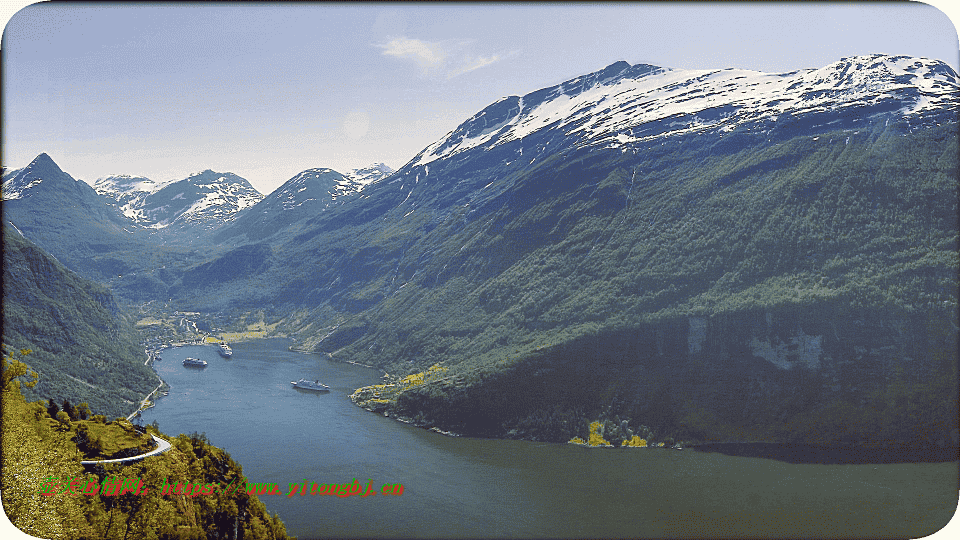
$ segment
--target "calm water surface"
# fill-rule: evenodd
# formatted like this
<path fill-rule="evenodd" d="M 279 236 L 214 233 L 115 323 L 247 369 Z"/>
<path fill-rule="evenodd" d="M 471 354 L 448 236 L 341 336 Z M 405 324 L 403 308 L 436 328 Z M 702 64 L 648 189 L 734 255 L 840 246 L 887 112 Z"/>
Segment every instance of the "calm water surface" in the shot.
<path fill-rule="evenodd" d="M 280 514 L 290 535 L 313 537 L 651 537 L 662 536 L 919 537 L 934 532 L 950 520 L 957 505 L 957 463 L 870 465 L 816 465 L 662 449 L 589 449 L 571 445 L 449 437 L 402 424 L 356 407 L 347 396 L 358 387 L 380 382 L 380 372 L 289 351 L 286 339 L 233 344 L 233 359 L 222 359 L 213 347 L 191 346 L 164 351 L 155 369 L 173 389 L 142 417 L 145 424 L 156 420 L 166 434 L 201 432 L 240 463 L 249 481 L 279 483 L 283 496 L 260 496 L 270 512 Z M 287 498 L 290 482 L 347 483 L 356 478 L 365 485 L 403 484 L 402 496 L 336 497 L 305 494 Z M 289 383 L 300 378 L 318 379 L 333 389 L 328 395 L 295 391 Z M 203 370 L 184 368 L 180 361 L 189 356 L 204 359 L 210 364 Z"/>

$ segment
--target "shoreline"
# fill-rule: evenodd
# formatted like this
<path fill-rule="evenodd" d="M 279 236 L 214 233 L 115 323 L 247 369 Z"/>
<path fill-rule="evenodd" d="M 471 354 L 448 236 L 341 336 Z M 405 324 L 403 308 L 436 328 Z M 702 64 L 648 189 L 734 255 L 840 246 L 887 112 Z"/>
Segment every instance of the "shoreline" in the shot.
<path fill-rule="evenodd" d="M 835 465 L 869 465 L 923 463 L 939 463 L 957 461 L 957 448 L 952 446 L 872 448 L 857 446 L 823 446 L 819 445 L 751 441 L 747 442 L 721 442 L 705 443 L 691 442 L 683 445 L 682 449 L 705 453 L 715 453 L 737 457 L 751 457 L 798 464 Z M 449 437 L 471 436 L 446 430 L 427 424 L 421 425 L 412 418 L 394 414 L 388 410 L 378 410 L 374 407 L 366 407 L 351 398 L 355 406 L 375 414 L 382 414 L 398 422 L 411 425 Z M 165 349 L 186 346 L 216 345 L 212 343 L 192 341 L 182 341 L 166 344 L 153 351 L 154 355 Z M 148 407 L 142 406 L 146 399 L 155 394 L 167 383 L 162 382 L 141 402 L 141 406 L 129 419 Z M 348 364 L 371 369 L 378 368 L 351 361 L 336 360 L 337 364 Z M 302 354 L 323 354 L 302 350 L 291 344 L 287 349 Z M 243 341 L 276 339 L 276 337 L 247 339 Z M 516 439 L 498 437 L 499 441 Z M 568 442 L 559 442 L 556 444 L 571 444 Z M 674 449 L 653 447 L 650 449 Z M 544 441 L 528 440 L 535 443 Z M 328 353 L 327 358 L 334 359 Z"/>

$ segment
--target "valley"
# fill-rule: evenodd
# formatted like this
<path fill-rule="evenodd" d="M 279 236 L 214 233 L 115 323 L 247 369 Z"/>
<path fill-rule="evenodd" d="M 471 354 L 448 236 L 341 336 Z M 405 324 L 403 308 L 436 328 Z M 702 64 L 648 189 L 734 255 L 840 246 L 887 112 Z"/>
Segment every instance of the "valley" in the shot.
<path fill-rule="evenodd" d="M 842 59 L 827 66 L 778 75 L 735 70 L 682 70 L 622 62 L 542 90 L 497 100 L 394 171 L 382 165 L 343 173 L 321 167 L 303 171 L 266 196 L 236 174 L 206 170 L 174 183 L 121 175 L 87 184 L 68 175 L 45 153 L 23 168 L 4 173 L 4 220 L 79 276 L 107 286 L 138 333 L 141 350 L 210 336 L 230 342 L 275 337 L 291 338 L 295 349 L 383 370 L 396 392 L 365 386 L 353 395 L 358 406 L 424 427 L 462 435 L 553 442 L 603 440 L 610 444 L 746 442 L 937 448 L 956 446 L 957 302 L 957 74 L 943 62 L 900 56 L 873 55 Z M 144 374 L 141 391 L 154 387 Z"/>

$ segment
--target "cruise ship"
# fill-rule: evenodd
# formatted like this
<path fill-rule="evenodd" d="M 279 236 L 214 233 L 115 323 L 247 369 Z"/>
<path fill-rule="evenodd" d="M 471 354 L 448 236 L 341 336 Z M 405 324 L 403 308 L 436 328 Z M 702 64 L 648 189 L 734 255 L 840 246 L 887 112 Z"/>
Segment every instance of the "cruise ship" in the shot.
<path fill-rule="evenodd" d="M 219 354 L 225 358 L 229 358 L 232 357 L 233 352 L 231 348 L 225 342 L 219 343 L 219 351 L 218 349 Z"/>
<path fill-rule="evenodd" d="M 301 380 L 295 382 L 291 382 L 294 388 L 307 390 L 311 390 L 321 392 L 329 392 L 330 388 L 326 385 L 321 383 L 318 381 L 310 381 L 303 379 L 299 379 Z"/>
<path fill-rule="evenodd" d="M 185 358 L 182 362 L 184 366 L 189 367 L 205 367 L 208 365 L 206 361 L 200 359 L 194 358 Z"/>

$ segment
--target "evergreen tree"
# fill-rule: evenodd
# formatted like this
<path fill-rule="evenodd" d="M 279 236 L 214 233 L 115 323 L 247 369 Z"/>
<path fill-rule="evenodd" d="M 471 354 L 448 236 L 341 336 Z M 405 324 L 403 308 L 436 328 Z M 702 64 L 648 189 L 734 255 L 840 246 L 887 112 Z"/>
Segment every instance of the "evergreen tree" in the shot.
<path fill-rule="evenodd" d="M 55 419 L 57 417 L 57 413 L 60 412 L 60 408 L 52 398 L 48 400 L 49 404 L 47 408 L 47 411 L 50 417 Z"/>
<path fill-rule="evenodd" d="M 70 419 L 75 421 L 79 419 L 79 414 L 75 407 L 71 404 L 69 400 L 64 399 L 62 405 L 62 410 L 67 413 Z"/>

